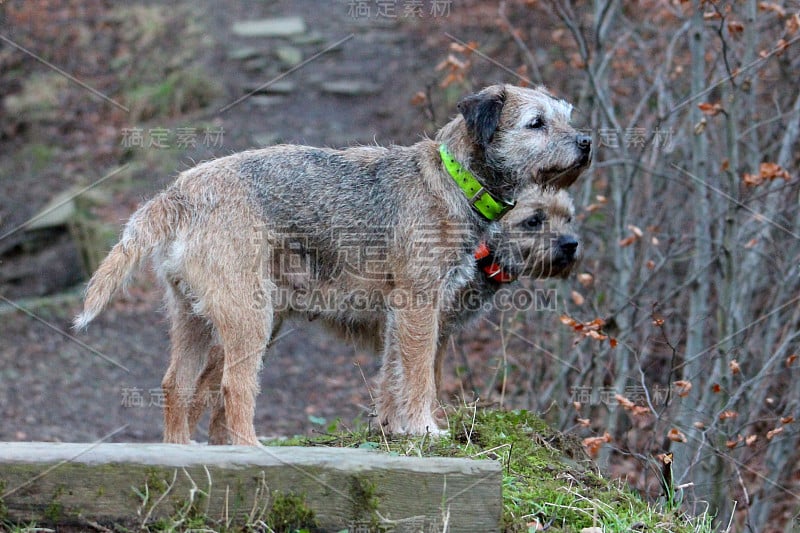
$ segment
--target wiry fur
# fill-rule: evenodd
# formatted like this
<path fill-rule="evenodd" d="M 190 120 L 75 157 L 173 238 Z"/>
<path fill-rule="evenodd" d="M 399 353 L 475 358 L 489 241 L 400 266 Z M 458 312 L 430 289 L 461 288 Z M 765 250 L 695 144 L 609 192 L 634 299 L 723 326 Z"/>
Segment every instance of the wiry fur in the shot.
<path fill-rule="evenodd" d="M 493 86 L 469 98 L 457 116 L 435 138 L 407 147 L 363 147 L 340 150 L 285 145 L 239 153 L 200 165 L 181 174 L 174 184 L 134 214 L 121 240 L 89 283 L 84 311 L 75 322 L 82 327 L 96 316 L 137 263 L 149 254 L 166 289 L 172 344 L 171 362 L 162 384 L 165 392 L 165 441 L 189 442 L 189 409 L 197 379 L 205 366 L 211 345 L 220 345 L 223 359 L 221 386 L 228 431 L 234 444 L 258 444 L 252 422 L 261 356 L 277 323 L 297 309 L 282 304 L 282 298 L 308 294 L 335 304 L 299 311 L 333 321 L 340 307 L 347 307 L 359 291 L 381 296 L 375 306 L 353 313 L 353 327 L 378 320 L 383 324 L 384 364 L 388 369 L 378 407 L 381 421 L 389 431 L 418 434 L 437 430 L 431 412 L 435 401 L 434 364 L 441 331 L 441 316 L 462 288 L 475 278 L 471 255 L 479 241 L 497 239 L 500 224 L 482 219 L 444 169 L 437 149 L 441 142 L 496 196 L 512 201 L 533 184 L 554 181 L 549 178 L 579 172 L 589 163 L 589 154 L 581 135 L 569 126 L 569 106 L 541 91 L 507 86 Z M 471 108 L 489 97 L 501 103 L 488 108 L 479 126 L 473 123 Z M 533 113 L 547 118 L 546 128 L 530 129 L 522 120 Z M 399 293 L 408 299 L 402 304 L 389 298 Z M 356 258 L 342 259 L 342 250 L 351 250 Z"/>
<path fill-rule="evenodd" d="M 488 244 L 496 262 L 509 274 L 522 279 L 537 279 L 566 276 L 580 260 L 582 250 L 574 234 L 572 223 L 574 207 L 570 197 L 565 191 L 532 186 L 522 194 L 515 208 L 501 221 L 502 231 L 494 241 Z M 440 322 L 440 334 L 437 347 L 434 377 L 437 392 L 440 385 L 443 359 L 451 336 L 462 330 L 484 313 L 501 285 L 478 271 L 460 290 L 456 300 L 460 305 L 444 312 Z M 209 443 L 214 444 L 226 444 L 229 438 L 225 425 L 225 410 L 219 393 L 223 367 L 222 349 L 215 345 L 198 381 L 190 410 L 189 423 L 192 434 L 205 408 L 212 407 L 209 427 Z M 338 316 L 323 321 L 329 330 L 365 348 L 378 350 L 384 344 L 383 323 L 379 316 L 373 314 L 370 320 L 354 319 L 350 311 L 344 309 Z M 402 372 L 399 361 L 395 357 L 382 372 Z M 560 237 L 575 241 L 576 247 L 565 250 L 560 245 Z M 379 394 L 385 398 L 403 398 L 404 390 L 397 390 L 389 394 Z M 382 376 L 382 385 L 401 381 Z M 384 405 L 384 410 L 397 411 L 398 405 Z M 539 220 L 541 225 L 531 226 L 531 219 Z M 479 268 L 473 261 L 472 270 Z"/>

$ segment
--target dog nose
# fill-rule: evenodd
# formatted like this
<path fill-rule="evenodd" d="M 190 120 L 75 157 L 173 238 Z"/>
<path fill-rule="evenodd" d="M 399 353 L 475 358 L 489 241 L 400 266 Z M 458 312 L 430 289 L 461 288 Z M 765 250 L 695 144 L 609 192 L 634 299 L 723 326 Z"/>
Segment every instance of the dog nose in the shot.
<path fill-rule="evenodd" d="M 557 241 L 557 245 L 560 250 L 567 256 L 571 258 L 574 257 L 576 251 L 579 244 L 575 237 L 568 235 L 563 235 L 558 237 Z"/>
<path fill-rule="evenodd" d="M 578 146 L 582 151 L 587 152 L 591 150 L 592 139 L 590 135 L 578 134 L 576 138 L 576 142 Z"/>

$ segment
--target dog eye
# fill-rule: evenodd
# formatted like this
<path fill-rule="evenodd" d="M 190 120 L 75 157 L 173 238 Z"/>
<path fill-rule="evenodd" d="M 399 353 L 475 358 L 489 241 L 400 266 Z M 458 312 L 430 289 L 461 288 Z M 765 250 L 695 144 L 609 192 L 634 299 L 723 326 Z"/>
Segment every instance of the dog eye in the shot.
<path fill-rule="evenodd" d="M 543 128 L 545 124 L 543 119 L 540 117 L 536 117 L 527 124 L 527 128 L 530 129 L 539 129 Z"/>
<path fill-rule="evenodd" d="M 541 212 L 536 212 L 535 214 L 528 218 L 523 221 L 523 226 L 527 229 L 537 229 L 541 227 L 545 220 L 545 214 Z"/>

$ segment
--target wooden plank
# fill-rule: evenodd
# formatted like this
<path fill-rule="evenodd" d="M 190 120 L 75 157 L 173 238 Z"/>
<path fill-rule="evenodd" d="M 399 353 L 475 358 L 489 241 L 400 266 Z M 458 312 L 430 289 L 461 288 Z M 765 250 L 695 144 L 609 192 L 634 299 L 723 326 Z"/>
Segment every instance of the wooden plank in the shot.
<path fill-rule="evenodd" d="M 0 509 L 6 508 L 6 519 L 19 522 L 35 520 L 37 524 L 94 521 L 100 523 L 136 526 L 159 519 L 179 520 L 200 514 L 220 524 L 240 524 L 266 519 L 276 499 L 289 494 L 302 495 L 315 516 L 319 528 L 325 531 L 441 531 L 446 522 L 448 531 L 499 531 L 502 506 L 500 465 L 496 462 L 463 459 L 398 457 L 372 451 L 321 447 L 263 447 L 148 444 L 0 443 Z"/>

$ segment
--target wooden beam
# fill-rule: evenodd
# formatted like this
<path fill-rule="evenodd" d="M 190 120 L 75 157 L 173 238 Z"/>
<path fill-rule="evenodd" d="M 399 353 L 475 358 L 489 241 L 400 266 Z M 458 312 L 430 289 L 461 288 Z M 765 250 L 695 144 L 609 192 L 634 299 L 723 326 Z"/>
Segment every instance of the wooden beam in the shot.
<path fill-rule="evenodd" d="M 317 527 L 325 531 L 441 531 L 446 523 L 448 531 L 499 531 L 502 508 L 500 463 L 465 459 L 397 457 L 374 451 L 320 447 L 260 447 L 148 444 L 0 443 L 0 512 L 5 509 L 4 519 L 20 523 L 34 521 L 38 524 L 95 523 L 136 527 L 159 520 L 186 521 L 203 517 L 211 523 L 224 526 L 283 519 L 288 502 L 303 500 L 315 517 Z"/>

